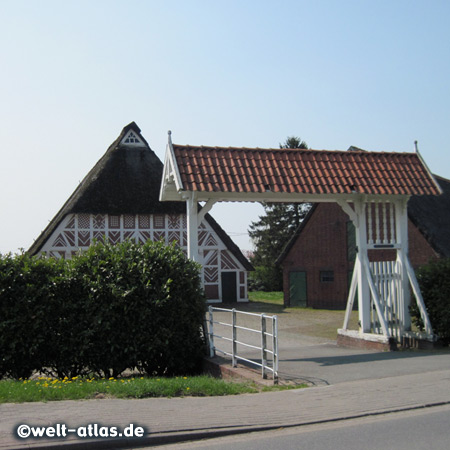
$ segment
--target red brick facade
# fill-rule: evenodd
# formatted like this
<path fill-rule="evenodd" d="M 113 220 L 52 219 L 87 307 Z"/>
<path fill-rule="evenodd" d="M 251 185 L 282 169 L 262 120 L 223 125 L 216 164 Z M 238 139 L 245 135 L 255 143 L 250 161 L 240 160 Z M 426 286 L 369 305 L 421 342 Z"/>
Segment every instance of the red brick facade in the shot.
<path fill-rule="evenodd" d="M 283 273 L 284 301 L 286 306 L 290 306 L 290 272 L 306 272 L 306 306 L 315 308 L 332 309 L 345 309 L 347 301 L 350 274 L 353 268 L 354 258 L 348 251 L 348 217 L 336 203 L 322 203 L 316 205 L 314 210 L 305 224 L 296 240 L 282 261 Z M 411 263 L 415 268 L 438 256 L 421 233 L 412 223 L 408 220 L 409 246 L 409 254 Z M 378 260 L 395 260 L 396 252 L 392 250 L 376 251 Z M 334 281 L 328 281 L 322 274 L 333 271 Z M 369 251 L 369 259 L 373 259 L 375 251 Z"/>

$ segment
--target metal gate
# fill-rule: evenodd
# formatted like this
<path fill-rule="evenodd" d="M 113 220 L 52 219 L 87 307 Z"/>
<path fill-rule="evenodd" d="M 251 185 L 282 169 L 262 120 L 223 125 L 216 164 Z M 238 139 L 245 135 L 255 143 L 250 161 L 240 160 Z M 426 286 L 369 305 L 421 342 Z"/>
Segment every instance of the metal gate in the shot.
<path fill-rule="evenodd" d="M 234 309 L 226 309 L 209 306 L 208 336 L 210 355 L 213 358 L 217 352 L 232 357 L 232 366 L 236 367 L 238 359 L 254 365 L 261 367 L 262 377 L 266 380 L 268 371 L 272 373 L 274 383 L 278 382 L 278 317 L 262 314 L 258 314 L 241 311 Z M 254 349 L 260 351 L 261 362 L 250 357 L 243 355 L 241 346 L 247 349 Z M 254 323 L 255 329 L 248 326 L 241 325 L 238 321 L 239 316 L 248 318 L 252 317 L 255 318 Z M 219 320 L 214 320 L 214 311 L 229 313 L 225 319 Z M 214 330 L 220 328 L 221 334 Z"/>

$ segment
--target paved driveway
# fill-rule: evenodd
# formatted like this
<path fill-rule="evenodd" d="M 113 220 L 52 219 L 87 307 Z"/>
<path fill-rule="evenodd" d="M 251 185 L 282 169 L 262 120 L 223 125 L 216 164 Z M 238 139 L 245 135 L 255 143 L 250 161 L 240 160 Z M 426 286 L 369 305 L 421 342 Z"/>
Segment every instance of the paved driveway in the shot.
<path fill-rule="evenodd" d="M 384 352 L 338 347 L 335 340 L 301 334 L 296 326 L 294 314 L 285 311 L 278 316 L 279 346 L 279 375 L 281 379 L 297 382 L 307 381 L 316 385 L 326 385 L 358 380 L 381 378 L 412 374 L 417 374 L 437 370 L 445 370 L 450 368 L 450 350 L 429 351 L 419 350 L 409 350 L 393 352 Z M 242 314 L 238 314 L 237 325 L 250 328 L 258 328 L 260 319 L 256 317 Z M 254 345 L 260 345 L 260 335 L 246 331 L 238 330 L 238 340 L 244 341 Z M 250 359 L 261 360 L 260 351 L 238 345 L 238 354 Z M 222 336 L 231 337 L 231 328 L 223 325 L 214 324 L 214 333 Z M 214 312 L 214 320 L 220 322 L 230 322 L 231 313 L 221 312 Z M 231 353 L 231 344 L 226 341 L 216 339 L 216 346 Z M 270 324 L 267 331 L 271 331 Z M 235 309 L 240 309 L 238 304 Z"/>

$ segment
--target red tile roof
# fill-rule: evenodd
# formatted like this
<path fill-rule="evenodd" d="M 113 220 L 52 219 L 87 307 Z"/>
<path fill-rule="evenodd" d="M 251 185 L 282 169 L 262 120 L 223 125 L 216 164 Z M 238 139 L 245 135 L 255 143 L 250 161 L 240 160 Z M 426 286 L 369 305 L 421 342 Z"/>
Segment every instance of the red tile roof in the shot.
<path fill-rule="evenodd" d="M 178 145 L 174 144 L 173 148 L 184 190 L 193 191 L 262 193 L 269 191 L 276 193 L 335 194 L 357 193 L 391 195 L 425 195 L 440 194 L 440 190 L 434 179 L 417 153 L 401 153 L 354 151 L 340 151 L 289 149 L 230 148 Z"/>

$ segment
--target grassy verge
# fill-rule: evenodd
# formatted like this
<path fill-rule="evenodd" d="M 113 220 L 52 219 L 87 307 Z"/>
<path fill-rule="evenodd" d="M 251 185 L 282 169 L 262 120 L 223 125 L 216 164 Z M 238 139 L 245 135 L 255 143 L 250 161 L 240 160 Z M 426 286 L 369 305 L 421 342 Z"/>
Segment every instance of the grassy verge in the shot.
<path fill-rule="evenodd" d="M 282 292 L 249 292 L 249 303 L 239 305 L 239 309 L 251 312 L 262 313 L 275 314 L 279 315 L 279 331 L 287 330 L 290 333 L 298 335 L 304 335 L 326 339 L 335 340 L 337 335 L 337 329 L 342 327 L 345 314 L 344 310 L 324 310 L 300 307 L 284 308 Z M 352 311 L 349 324 L 349 329 L 358 330 L 358 311 Z"/>
<path fill-rule="evenodd" d="M 291 388 L 287 386 L 271 386 L 262 388 L 251 382 L 228 382 L 208 376 L 197 376 L 193 377 L 155 378 L 137 377 L 125 378 L 95 379 L 75 377 L 71 379 L 56 379 L 44 377 L 27 380 L 6 380 L 0 381 L 0 403 L 42 402 L 60 400 L 74 400 L 98 398 L 136 398 L 198 396 L 214 396 L 233 395 L 247 393 L 253 393 L 270 390 L 279 390 Z"/>

